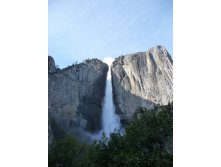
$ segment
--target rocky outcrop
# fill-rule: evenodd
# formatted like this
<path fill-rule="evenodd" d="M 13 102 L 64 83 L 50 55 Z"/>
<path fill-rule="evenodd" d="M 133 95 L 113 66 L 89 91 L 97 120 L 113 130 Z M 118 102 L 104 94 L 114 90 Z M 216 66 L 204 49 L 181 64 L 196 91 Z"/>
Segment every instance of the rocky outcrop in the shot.
<path fill-rule="evenodd" d="M 78 132 L 85 130 L 91 132 L 95 132 L 101 130 L 101 124 L 102 102 L 104 97 L 105 85 L 106 77 L 108 69 L 108 65 L 97 59 L 86 60 L 84 63 L 73 65 L 61 70 L 55 70 L 54 62 L 52 56 L 49 60 L 49 68 L 50 72 L 54 72 L 48 74 L 48 105 L 49 117 L 55 119 L 57 124 L 65 133 L 69 133 L 77 135 L 81 135 L 83 134 Z"/>
<path fill-rule="evenodd" d="M 114 100 L 116 108 L 116 111 L 119 115 L 121 119 L 121 123 L 127 123 L 131 118 L 136 109 L 140 106 L 148 108 L 152 108 L 156 104 L 162 104 L 164 105 L 173 100 L 173 62 L 168 52 L 165 48 L 161 46 L 157 46 L 150 49 L 146 52 L 141 52 L 127 55 L 116 58 L 112 65 L 111 70 L 112 74 L 113 92 Z"/>
<path fill-rule="evenodd" d="M 60 69 L 56 68 L 55 62 L 53 58 L 54 57 L 48 56 L 48 73 L 52 73 L 55 72 L 59 70 Z"/>

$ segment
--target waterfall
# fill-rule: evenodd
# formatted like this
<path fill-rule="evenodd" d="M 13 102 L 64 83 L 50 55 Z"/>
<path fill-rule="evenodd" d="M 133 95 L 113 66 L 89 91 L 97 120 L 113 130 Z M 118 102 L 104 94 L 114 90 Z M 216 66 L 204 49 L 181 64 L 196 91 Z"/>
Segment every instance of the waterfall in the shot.
<path fill-rule="evenodd" d="M 88 137 L 89 138 L 93 140 L 100 140 L 104 131 L 106 137 L 110 138 L 110 133 L 116 131 L 114 130 L 119 130 L 122 134 L 124 130 L 120 127 L 120 120 L 119 116 L 115 113 L 115 107 L 113 101 L 112 87 L 111 76 L 111 65 L 113 61 L 113 58 L 107 57 L 105 59 L 104 57 L 104 62 L 108 64 L 109 68 L 109 69 L 106 80 L 105 94 L 103 102 L 102 113 L 102 130 L 97 133 L 93 134 L 85 132 Z"/>
<path fill-rule="evenodd" d="M 103 103 L 102 115 L 102 119 L 103 131 L 106 135 L 108 137 L 109 137 L 111 132 L 114 132 L 114 130 L 119 130 L 120 128 L 120 121 L 119 117 L 115 112 L 115 107 L 113 101 L 112 87 L 111 76 L 111 65 L 113 61 L 113 59 L 108 57 L 104 59 L 104 62 L 108 64 L 109 68 L 109 70 L 107 76 L 106 82 L 105 95 Z"/>

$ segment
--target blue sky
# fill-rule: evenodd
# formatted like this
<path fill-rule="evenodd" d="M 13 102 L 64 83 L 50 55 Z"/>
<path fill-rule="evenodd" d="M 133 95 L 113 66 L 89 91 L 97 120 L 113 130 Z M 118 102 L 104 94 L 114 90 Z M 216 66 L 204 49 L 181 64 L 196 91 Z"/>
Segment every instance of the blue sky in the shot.
<path fill-rule="evenodd" d="M 71 65 L 76 61 L 81 62 L 88 58 L 97 58 L 103 61 L 105 57 L 110 57 L 114 58 L 125 54 L 137 52 L 145 52 L 151 47 L 158 45 L 164 45 L 172 56 L 173 49 L 173 5 L 172 0 L 48 0 L 48 54 L 54 57 L 57 65 L 61 68 Z"/>

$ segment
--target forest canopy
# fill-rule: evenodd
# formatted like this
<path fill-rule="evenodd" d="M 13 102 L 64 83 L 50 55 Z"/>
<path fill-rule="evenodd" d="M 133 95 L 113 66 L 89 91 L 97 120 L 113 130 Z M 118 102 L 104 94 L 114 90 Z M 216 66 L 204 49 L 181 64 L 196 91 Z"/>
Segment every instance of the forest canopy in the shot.
<path fill-rule="evenodd" d="M 92 144 L 85 144 L 80 142 L 72 136 L 68 135 L 62 138 L 57 139 L 50 150 L 48 159 L 49 167 L 54 167 L 58 166 L 63 167 L 124 167 L 169 167 L 173 166 L 173 104 L 169 103 L 168 105 L 162 106 L 157 105 L 152 109 L 148 109 L 140 107 L 136 110 L 130 123 L 126 129 L 124 135 L 117 132 L 111 134 L 109 140 L 104 134 L 102 138 Z"/>

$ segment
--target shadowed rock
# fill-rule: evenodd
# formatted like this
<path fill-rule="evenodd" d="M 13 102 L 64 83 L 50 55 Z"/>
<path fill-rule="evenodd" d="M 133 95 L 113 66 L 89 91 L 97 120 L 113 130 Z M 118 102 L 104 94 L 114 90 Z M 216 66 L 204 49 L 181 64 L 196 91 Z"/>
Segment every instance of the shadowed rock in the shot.
<path fill-rule="evenodd" d="M 53 58 L 54 57 L 48 56 L 48 73 L 52 73 L 55 72 L 59 70 L 60 69 L 56 68 L 55 62 Z"/>
<path fill-rule="evenodd" d="M 56 123 L 65 133 L 69 133 L 77 135 L 82 134 L 78 131 L 83 131 L 96 132 L 101 129 L 101 125 L 102 103 L 104 96 L 106 76 L 107 75 L 108 65 L 97 59 L 86 60 L 86 62 L 75 65 L 70 66 L 61 70 L 55 70 L 54 62 L 52 57 L 49 57 L 49 71 L 52 72 L 48 74 L 48 107 L 49 117 L 55 119 Z"/>

